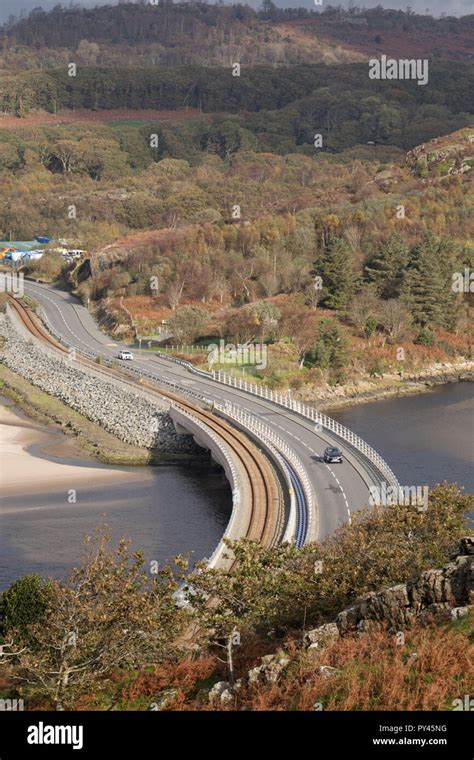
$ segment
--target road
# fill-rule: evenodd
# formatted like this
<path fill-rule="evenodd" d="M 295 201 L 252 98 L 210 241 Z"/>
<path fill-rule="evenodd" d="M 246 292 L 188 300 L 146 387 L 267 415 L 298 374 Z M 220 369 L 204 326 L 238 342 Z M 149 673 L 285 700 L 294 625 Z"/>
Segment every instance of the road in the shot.
<path fill-rule="evenodd" d="M 144 353 L 140 356 L 135 352 L 133 365 L 152 375 L 157 381 L 164 379 L 180 384 L 183 388 L 205 394 L 208 398 L 221 403 L 229 401 L 254 415 L 272 427 L 279 436 L 284 438 L 293 449 L 308 473 L 318 505 L 318 538 L 322 539 L 334 532 L 337 527 L 350 519 L 351 512 L 369 504 L 369 485 L 374 482 L 369 466 L 365 467 L 363 457 L 354 457 L 352 452 L 347 452 L 342 464 L 326 464 L 321 459 L 322 452 L 331 441 L 330 434 L 317 432 L 312 422 L 291 411 L 264 399 L 257 398 L 247 393 L 192 374 L 187 370 L 153 354 Z M 91 351 L 116 359 L 118 351 L 122 346 L 101 331 L 91 315 L 75 296 L 48 285 L 25 282 L 25 293 L 41 304 L 54 331 L 78 351 Z"/>

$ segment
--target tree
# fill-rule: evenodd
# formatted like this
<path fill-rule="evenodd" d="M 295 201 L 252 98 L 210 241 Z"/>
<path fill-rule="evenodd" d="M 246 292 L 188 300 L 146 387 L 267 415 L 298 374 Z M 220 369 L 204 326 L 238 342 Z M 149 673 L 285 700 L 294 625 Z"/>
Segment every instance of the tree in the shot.
<path fill-rule="evenodd" d="M 89 136 L 78 143 L 78 150 L 80 155 L 81 161 L 90 177 L 95 180 L 100 180 L 103 178 L 112 178 L 118 176 L 122 176 L 127 173 L 127 157 L 115 140 Z"/>
<path fill-rule="evenodd" d="M 404 284 L 403 298 L 408 305 L 415 321 L 423 327 L 436 326 L 446 327 L 451 330 L 455 324 L 461 302 L 460 294 L 454 293 L 452 289 L 452 274 L 459 265 L 459 261 L 457 248 L 450 245 L 449 241 L 439 240 L 433 233 L 428 232 L 420 243 L 411 249 L 407 273 Z"/>
<path fill-rule="evenodd" d="M 49 151 L 48 159 L 49 167 L 54 170 L 56 167 L 65 174 L 71 173 L 78 168 L 81 159 L 80 150 L 77 142 L 67 139 L 59 139 Z"/>
<path fill-rule="evenodd" d="M 86 39 L 82 39 L 79 44 L 77 48 L 77 53 L 79 62 L 86 66 L 92 66 L 96 65 L 98 56 L 100 52 L 100 48 L 98 44 L 94 42 L 90 42 Z"/>
<path fill-rule="evenodd" d="M 352 300 L 350 305 L 349 316 L 351 320 L 357 328 L 361 334 L 366 334 L 369 323 L 373 326 L 373 332 L 376 328 L 378 323 L 377 317 L 380 306 L 380 301 L 377 297 L 375 288 L 370 285 L 362 288 Z"/>
<path fill-rule="evenodd" d="M 16 145 L 9 143 L 0 143 L 0 170 L 5 169 L 11 171 L 17 170 L 22 164 Z"/>
<path fill-rule="evenodd" d="M 130 553 L 128 542 L 121 540 L 115 552 L 108 547 L 109 536 L 99 532 L 95 543 L 88 542 L 89 551 L 82 566 L 73 571 L 67 585 L 55 580 L 50 580 L 47 606 L 42 621 L 28 626 L 26 639 L 18 632 L 15 643 L 26 646 L 26 650 L 19 654 L 14 673 L 15 680 L 28 684 L 49 698 L 56 708 L 69 707 L 88 690 L 121 668 L 143 667 L 151 663 L 167 660 L 172 656 L 185 613 L 176 606 L 174 595 L 177 586 L 168 567 L 163 569 L 152 578 L 143 568 L 144 562 L 141 552 Z"/>
<path fill-rule="evenodd" d="M 366 281 L 375 285 L 378 294 L 382 299 L 397 298 L 401 295 L 404 275 L 409 257 L 409 249 L 399 234 L 395 233 L 382 243 L 378 250 L 365 262 L 363 276 Z"/>
<path fill-rule="evenodd" d="M 186 305 L 177 310 L 175 314 L 169 319 L 169 329 L 173 336 L 178 342 L 191 343 L 199 336 L 203 335 L 209 322 L 209 312 L 205 308 L 197 306 Z"/>
<path fill-rule="evenodd" d="M 225 321 L 224 332 L 226 337 L 237 343 L 245 343 L 253 340 L 258 333 L 259 326 L 256 313 L 249 308 L 249 306 L 245 306 L 231 312 Z"/>
<path fill-rule="evenodd" d="M 411 315 L 406 305 L 400 300 L 396 298 L 381 301 L 378 314 L 379 322 L 391 339 L 396 340 L 404 337 L 411 325 Z"/>
<path fill-rule="evenodd" d="M 66 265 L 61 255 L 56 253 L 45 253 L 40 259 L 32 261 L 28 263 L 28 272 L 34 276 L 44 278 L 50 281 L 54 281 L 58 279 Z"/>
<path fill-rule="evenodd" d="M 357 279 L 354 269 L 352 254 L 349 247 L 344 239 L 339 237 L 332 237 L 327 244 L 321 257 L 315 263 L 315 275 L 321 277 L 322 281 L 321 300 L 322 305 L 338 311 L 343 311 L 347 308 L 354 293 Z"/>
<path fill-rule="evenodd" d="M 352 514 L 352 522 L 339 527 L 333 535 L 321 542 L 309 544 L 299 549 L 288 543 L 269 548 L 248 539 L 228 544 L 229 555 L 236 559 L 231 573 L 207 567 L 206 563 L 199 563 L 192 575 L 182 575 L 186 586 L 185 593 L 193 607 L 193 613 L 204 641 L 227 640 L 232 633 L 240 633 L 241 638 L 251 631 L 264 636 L 281 637 L 287 632 L 332 621 L 338 612 L 354 603 L 357 597 L 380 588 L 409 580 L 417 573 L 432 567 L 438 567 L 449 559 L 453 546 L 466 532 L 467 515 L 474 508 L 474 496 L 464 494 L 457 486 L 442 485 L 430 490 L 427 511 L 420 511 L 416 505 L 395 504 L 386 509 L 364 509 Z"/>
<path fill-rule="evenodd" d="M 350 355 L 350 348 L 349 343 L 344 333 L 338 324 L 333 320 L 327 318 L 319 319 L 317 340 L 313 349 L 309 355 L 308 360 L 324 370 L 329 370 L 331 379 L 337 382 L 343 381 L 345 375 L 344 371 L 348 364 Z"/>
<path fill-rule="evenodd" d="M 260 329 L 260 342 L 263 343 L 265 338 L 274 335 L 276 329 L 281 318 L 281 312 L 274 304 L 262 301 L 261 302 L 257 302 L 248 307 L 255 316 L 258 325 Z"/>

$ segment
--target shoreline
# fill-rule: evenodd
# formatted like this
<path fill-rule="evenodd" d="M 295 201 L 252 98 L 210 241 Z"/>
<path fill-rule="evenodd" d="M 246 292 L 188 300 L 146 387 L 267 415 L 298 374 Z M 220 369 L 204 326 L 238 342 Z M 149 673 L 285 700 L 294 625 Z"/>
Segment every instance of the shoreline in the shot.
<path fill-rule="evenodd" d="M 65 490 L 65 498 L 70 489 L 86 483 L 91 486 L 105 484 L 109 482 L 118 483 L 137 478 L 137 472 L 99 464 L 90 459 L 79 458 L 74 450 L 73 443 L 70 439 L 60 440 L 66 437 L 62 432 L 28 420 L 12 406 L 0 402 L 0 432 L 2 443 L 2 456 L 0 466 L 2 489 L 2 498 L 37 493 Z"/>
<path fill-rule="evenodd" d="M 320 393 L 308 394 L 294 394 L 294 398 L 314 405 L 323 412 L 337 411 L 345 408 L 388 399 L 427 393 L 440 386 L 463 382 L 474 382 L 474 360 L 468 362 L 438 365 L 416 372 L 411 372 L 402 378 L 392 375 L 387 375 L 383 378 L 361 381 L 357 384 L 328 388 Z"/>
<path fill-rule="evenodd" d="M 77 459 L 86 458 L 103 465 L 126 466 L 136 467 L 181 464 L 202 464 L 202 457 L 189 454 L 173 454 L 159 453 L 123 442 L 58 399 L 46 393 L 33 385 L 21 375 L 0 364 L 0 395 L 12 402 L 16 410 L 20 412 L 33 424 L 45 426 L 52 432 L 62 433 L 66 438 L 63 445 L 67 445 L 69 456 Z"/>

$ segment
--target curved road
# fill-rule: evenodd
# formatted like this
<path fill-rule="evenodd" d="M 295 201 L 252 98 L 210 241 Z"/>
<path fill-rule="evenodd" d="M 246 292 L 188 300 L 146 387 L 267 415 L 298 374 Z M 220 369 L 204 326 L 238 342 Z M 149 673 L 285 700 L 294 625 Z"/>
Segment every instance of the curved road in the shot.
<path fill-rule="evenodd" d="M 229 401 L 256 416 L 269 425 L 291 445 L 308 473 L 318 506 L 319 528 L 317 537 L 321 539 L 332 533 L 340 524 L 349 520 L 351 512 L 368 505 L 369 487 L 374 481 L 369 469 L 364 468 L 363 462 L 347 452 L 342 464 L 326 464 L 319 458 L 330 441 L 329 434 L 316 432 L 313 424 L 299 415 L 262 398 L 258 398 L 240 390 L 223 385 L 215 381 L 191 374 L 188 370 L 150 353 L 144 353 L 140 356 L 135 352 L 133 365 L 152 375 L 157 381 L 164 379 L 180 384 L 183 388 L 205 394 L 208 398 L 221 403 Z M 88 311 L 75 296 L 48 285 L 25 282 L 25 293 L 41 304 L 54 331 L 79 352 L 84 351 L 99 353 L 109 358 L 115 358 L 121 345 L 103 333 Z"/>

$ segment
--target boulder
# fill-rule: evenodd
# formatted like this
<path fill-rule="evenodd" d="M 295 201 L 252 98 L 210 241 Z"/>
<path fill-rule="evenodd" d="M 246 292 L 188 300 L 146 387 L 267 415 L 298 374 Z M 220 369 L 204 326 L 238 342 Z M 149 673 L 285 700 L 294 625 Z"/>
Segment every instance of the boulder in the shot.
<path fill-rule="evenodd" d="M 150 705 L 149 710 L 152 711 L 161 711 L 165 709 L 173 700 L 177 695 L 178 691 L 175 689 L 167 689 L 160 693 L 154 700 Z"/>
<path fill-rule="evenodd" d="M 232 702 L 234 698 L 234 694 L 232 686 L 229 682 L 222 681 L 216 683 L 212 688 L 209 693 L 208 699 L 211 704 L 220 703 L 223 705 Z"/>
<path fill-rule="evenodd" d="M 280 653 L 275 655 L 267 655 L 261 658 L 261 665 L 254 668 L 248 672 L 248 681 L 249 685 L 262 684 L 277 683 L 290 662 L 290 658 L 283 656 Z"/>
<path fill-rule="evenodd" d="M 327 643 L 340 637 L 339 629 L 336 623 L 329 623 L 320 626 L 307 632 L 304 637 L 304 643 L 310 648 L 316 648 L 326 644 Z"/>

